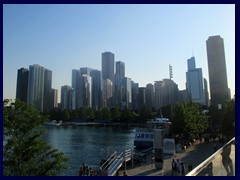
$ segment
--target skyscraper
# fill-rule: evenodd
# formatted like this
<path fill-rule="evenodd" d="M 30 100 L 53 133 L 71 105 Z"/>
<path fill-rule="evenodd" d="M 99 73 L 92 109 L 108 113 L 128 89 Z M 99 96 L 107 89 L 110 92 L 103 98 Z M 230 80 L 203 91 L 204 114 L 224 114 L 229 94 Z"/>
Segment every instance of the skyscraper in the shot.
<path fill-rule="evenodd" d="M 29 72 L 28 69 L 24 68 L 20 68 L 22 69 L 18 69 L 17 82 L 16 94 L 16 98 L 17 98 L 24 102 L 27 102 L 27 98 L 28 86 L 28 76 Z"/>
<path fill-rule="evenodd" d="M 70 92 L 72 91 L 72 87 L 67 85 L 65 85 L 61 87 L 61 108 L 64 109 L 70 109 L 71 105 L 70 103 L 71 101 L 71 95 L 70 97 L 71 93 Z"/>
<path fill-rule="evenodd" d="M 90 75 L 92 78 L 92 106 L 94 110 L 99 110 L 97 109 L 101 108 L 102 100 L 102 86 L 101 81 L 102 83 L 101 78 L 101 71 L 97 70 L 92 70 L 94 71 L 91 71 Z"/>
<path fill-rule="evenodd" d="M 164 82 L 160 81 L 155 81 L 154 86 L 154 92 L 155 106 L 154 106 L 157 110 L 161 108 L 162 106 L 162 83 Z"/>
<path fill-rule="evenodd" d="M 149 83 L 146 85 L 146 106 L 150 111 L 154 106 L 155 108 L 154 101 L 154 88 L 153 84 Z"/>
<path fill-rule="evenodd" d="M 121 107 L 122 99 L 123 98 L 122 95 L 122 88 L 123 82 L 122 84 L 123 79 L 125 76 L 125 66 L 124 62 L 119 61 L 117 62 L 116 63 L 116 67 L 115 82 L 115 104 L 120 107 Z"/>
<path fill-rule="evenodd" d="M 139 84 L 138 83 L 134 83 L 134 81 L 131 81 L 132 93 L 132 109 L 135 110 L 139 109 L 139 96 L 138 98 L 139 94 Z"/>
<path fill-rule="evenodd" d="M 209 106 L 209 98 L 208 85 L 207 81 L 204 77 L 204 94 L 205 104 L 208 108 Z"/>
<path fill-rule="evenodd" d="M 225 59 L 225 55 L 223 38 L 222 38 L 219 35 L 215 36 L 210 36 L 206 42 L 207 50 L 208 65 L 209 77 L 210 91 L 211 101 L 211 105 L 217 107 L 219 104 L 224 105 L 225 101 L 229 99 L 230 99 L 229 94 L 227 78 L 226 64 Z"/>
<path fill-rule="evenodd" d="M 29 73 L 28 84 L 28 88 L 27 103 L 30 104 L 34 105 L 39 111 L 43 112 L 43 105 L 44 87 L 44 75 L 45 71 L 44 67 L 43 67 L 39 65 L 35 64 L 29 66 Z"/>
<path fill-rule="evenodd" d="M 191 58 L 187 60 L 188 64 L 188 70 L 186 73 L 186 82 L 187 88 L 186 86 L 188 97 L 189 99 L 196 103 L 203 104 L 201 105 L 205 104 L 203 88 L 203 81 L 202 72 L 202 68 L 196 68 L 195 63 L 195 59 L 196 58 L 192 57 Z"/>
<path fill-rule="evenodd" d="M 139 87 L 139 94 L 138 98 L 139 96 L 139 102 L 138 100 L 139 104 L 139 109 L 145 108 L 146 106 L 146 87 Z"/>
<path fill-rule="evenodd" d="M 52 71 L 47 69 L 45 69 L 44 76 L 44 103 L 43 108 L 44 112 L 49 112 L 47 111 L 51 110 L 52 106 L 51 105 L 51 98 L 52 82 Z"/>
<path fill-rule="evenodd" d="M 108 79 L 112 81 L 113 83 L 114 81 L 114 54 L 110 52 L 106 52 L 102 53 L 102 78 L 104 79 Z"/>
<path fill-rule="evenodd" d="M 80 107 L 90 107 L 91 109 L 92 105 L 92 78 L 91 76 L 86 74 L 82 74 L 80 77 L 80 83 L 79 81 L 80 88 L 80 92 L 79 90 L 80 96 Z"/>
<path fill-rule="evenodd" d="M 131 109 L 132 107 L 132 92 L 131 83 L 131 79 L 127 77 L 123 77 L 125 78 L 122 78 L 122 93 L 121 93 L 122 95 L 121 108 L 126 108 Z"/>
<path fill-rule="evenodd" d="M 102 54 L 102 80 L 103 86 L 102 84 L 103 89 L 103 96 L 101 97 L 105 98 L 108 97 L 107 100 L 105 99 L 102 100 L 105 102 L 107 102 L 108 107 L 112 107 L 114 102 L 113 98 L 114 90 L 115 79 L 114 72 L 114 54 L 110 52 L 105 52 L 103 53 Z M 111 96 L 110 98 L 109 96 L 109 92 L 104 92 L 105 90 L 109 89 L 109 79 L 112 82 L 110 83 L 112 87 L 111 92 L 112 92 L 111 94 L 110 92 Z M 107 87 L 108 85 L 108 88 L 105 87 Z M 108 94 L 107 96 L 105 95 Z M 105 104 L 107 103 L 103 103 Z"/>

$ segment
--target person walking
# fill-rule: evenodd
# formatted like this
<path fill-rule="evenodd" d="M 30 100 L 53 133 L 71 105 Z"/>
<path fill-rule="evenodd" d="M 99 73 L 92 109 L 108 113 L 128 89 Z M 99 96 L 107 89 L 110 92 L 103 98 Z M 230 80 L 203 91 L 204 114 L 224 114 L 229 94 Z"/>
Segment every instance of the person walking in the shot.
<path fill-rule="evenodd" d="M 179 159 L 178 158 L 176 162 L 177 166 L 177 174 L 180 175 L 181 169 L 181 163 Z"/>
<path fill-rule="evenodd" d="M 192 171 L 193 167 L 191 163 L 188 163 L 188 172 Z"/>
<path fill-rule="evenodd" d="M 184 176 L 185 176 L 186 172 L 186 168 L 184 163 L 182 161 L 181 163 L 181 175 Z"/>
<path fill-rule="evenodd" d="M 177 173 L 177 164 L 175 160 L 176 159 L 172 159 L 172 176 Z"/>

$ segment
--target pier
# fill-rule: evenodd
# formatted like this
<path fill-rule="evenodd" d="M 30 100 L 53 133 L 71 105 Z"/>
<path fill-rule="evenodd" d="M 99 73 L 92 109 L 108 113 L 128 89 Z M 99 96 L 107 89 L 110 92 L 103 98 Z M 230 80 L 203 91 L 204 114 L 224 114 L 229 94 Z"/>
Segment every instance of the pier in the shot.
<path fill-rule="evenodd" d="M 186 168 L 188 163 L 190 163 L 193 165 L 193 169 L 198 166 L 212 155 L 214 154 L 213 146 L 213 142 L 214 143 L 218 142 L 215 140 L 208 143 L 197 141 L 186 149 L 178 153 L 172 154 L 174 155 L 169 155 L 165 154 L 164 157 L 164 162 L 163 169 L 159 170 L 154 167 L 154 162 L 151 155 L 149 154 L 147 155 L 146 160 L 147 161 L 143 162 L 139 165 L 134 165 L 133 167 L 130 165 L 125 168 L 127 169 L 125 169 L 120 168 L 119 173 L 122 177 L 124 170 L 128 176 L 172 176 L 172 170 L 171 165 L 172 159 L 178 159 L 186 165 Z M 219 144 L 219 151 L 217 156 L 215 156 L 214 167 L 210 168 L 209 167 L 205 167 L 208 171 L 211 170 L 211 172 L 203 172 L 209 176 L 226 176 L 228 175 L 224 168 L 222 164 L 221 149 Z M 233 165 L 234 176 L 235 172 L 235 144 L 231 144 L 232 148 L 231 157 Z M 209 163 L 211 166 L 212 162 Z M 198 175 L 202 175 L 204 174 L 200 174 Z M 188 172 L 187 170 L 186 175 Z"/>

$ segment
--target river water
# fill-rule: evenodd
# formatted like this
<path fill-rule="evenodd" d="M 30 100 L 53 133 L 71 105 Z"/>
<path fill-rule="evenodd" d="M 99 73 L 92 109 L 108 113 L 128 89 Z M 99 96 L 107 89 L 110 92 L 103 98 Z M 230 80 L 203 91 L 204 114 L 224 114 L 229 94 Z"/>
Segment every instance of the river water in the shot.
<path fill-rule="evenodd" d="M 79 168 L 84 163 L 90 167 L 97 169 L 100 165 L 101 160 L 110 155 L 115 151 L 117 151 L 119 155 L 125 149 L 133 148 L 134 142 L 135 128 L 119 127 L 108 127 L 86 126 L 66 126 L 68 127 L 60 126 L 46 126 L 47 132 L 44 138 L 49 143 L 55 148 L 56 148 L 70 158 L 70 168 L 62 173 L 62 175 L 67 176 L 77 176 Z"/>

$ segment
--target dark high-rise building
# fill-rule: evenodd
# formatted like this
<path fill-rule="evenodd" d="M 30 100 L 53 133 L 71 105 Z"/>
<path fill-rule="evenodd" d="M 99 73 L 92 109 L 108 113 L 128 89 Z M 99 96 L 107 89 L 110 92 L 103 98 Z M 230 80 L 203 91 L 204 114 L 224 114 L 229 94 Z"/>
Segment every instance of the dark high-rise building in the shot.
<path fill-rule="evenodd" d="M 208 86 L 207 81 L 204 77 L 204 94 L 205 104 L 208 108 L 209 106 L 209 97 Z"/>
<path fill-rule="evenodd" d="M 140 87 L 139 90 L 139 109 L 141 109 L 145 107 L 146 107 L 146 87 Z"/>
<path fill-rule="evenodd" d="M 101 78 L 101 71 L 97 70 L 92 70 L 94 71 L 91 71 L 90 75 L 92 78 L 92 106 L 94 110 L 97 110 L 101 108 L 102 100 L 102 90 L 101 81 L 102 83 Z"/>
<path fill-rule="evenodd" d="M 27 98 L 28 86 L 28 76 L 29 72 L 28 69 L 24 68 L 20 68 L 22 69 L 18 69 L 17 82 L 16 94 L 16 98 L 17 98 L 24 102 L 27 102 Z"/>
<path fill-rule="evenodd" d="M 138 83 L 134 83 L 134 81 L 131 81 L 132 95 L 132 109 L 135 110 L 139 109 L 139 96 L 138 98 L 139 94 L 139 84 Z"/>
<path fill-rule="evenodd" d="M 123 82 L 122 84 L 123 79 L 125 76 L 125 66 L 124 62 L 118 61 L 117 63 L 116 61 L 116 66 L 115 83 L 115 88 L 114 92 L 115 98 L 115 105 L 118 105 L 116 106 L 121 107 L 122 100 L 123 96 L 122 91 L 123 86 L 122 88 Z"/>
<path fill-rule="evenodd" d="M 153 84 L 150 83 L 146 85 L 146 106 L 150 111 L 154 106 L 155 108 L 154 103 L 154 88 Z"/>
<path fill-rule="evenodd" d="M 225 58 L 224 43 L 222 38 L 218 35 L 216 36 L 210 36 L 206 42 L 207 50 L 208 65 L 209 75 L 210 92 L 211 100 L 211 105 L 216 106 L 220 105 L 218 104 L 224 105 L 225 101 L 231 98 L 229 96 L 226 66 Z"/>
<path fill-rule="evenodd" d="M 52 83 L 52 71 L 47 69 L 45 69 L 44 76 L 44 101 L 43 99 L 44 103 L 43 108 L 44 112 L 46 112 L 50 111 L 52 107 L 51 104 L 51 99 Z"/>

